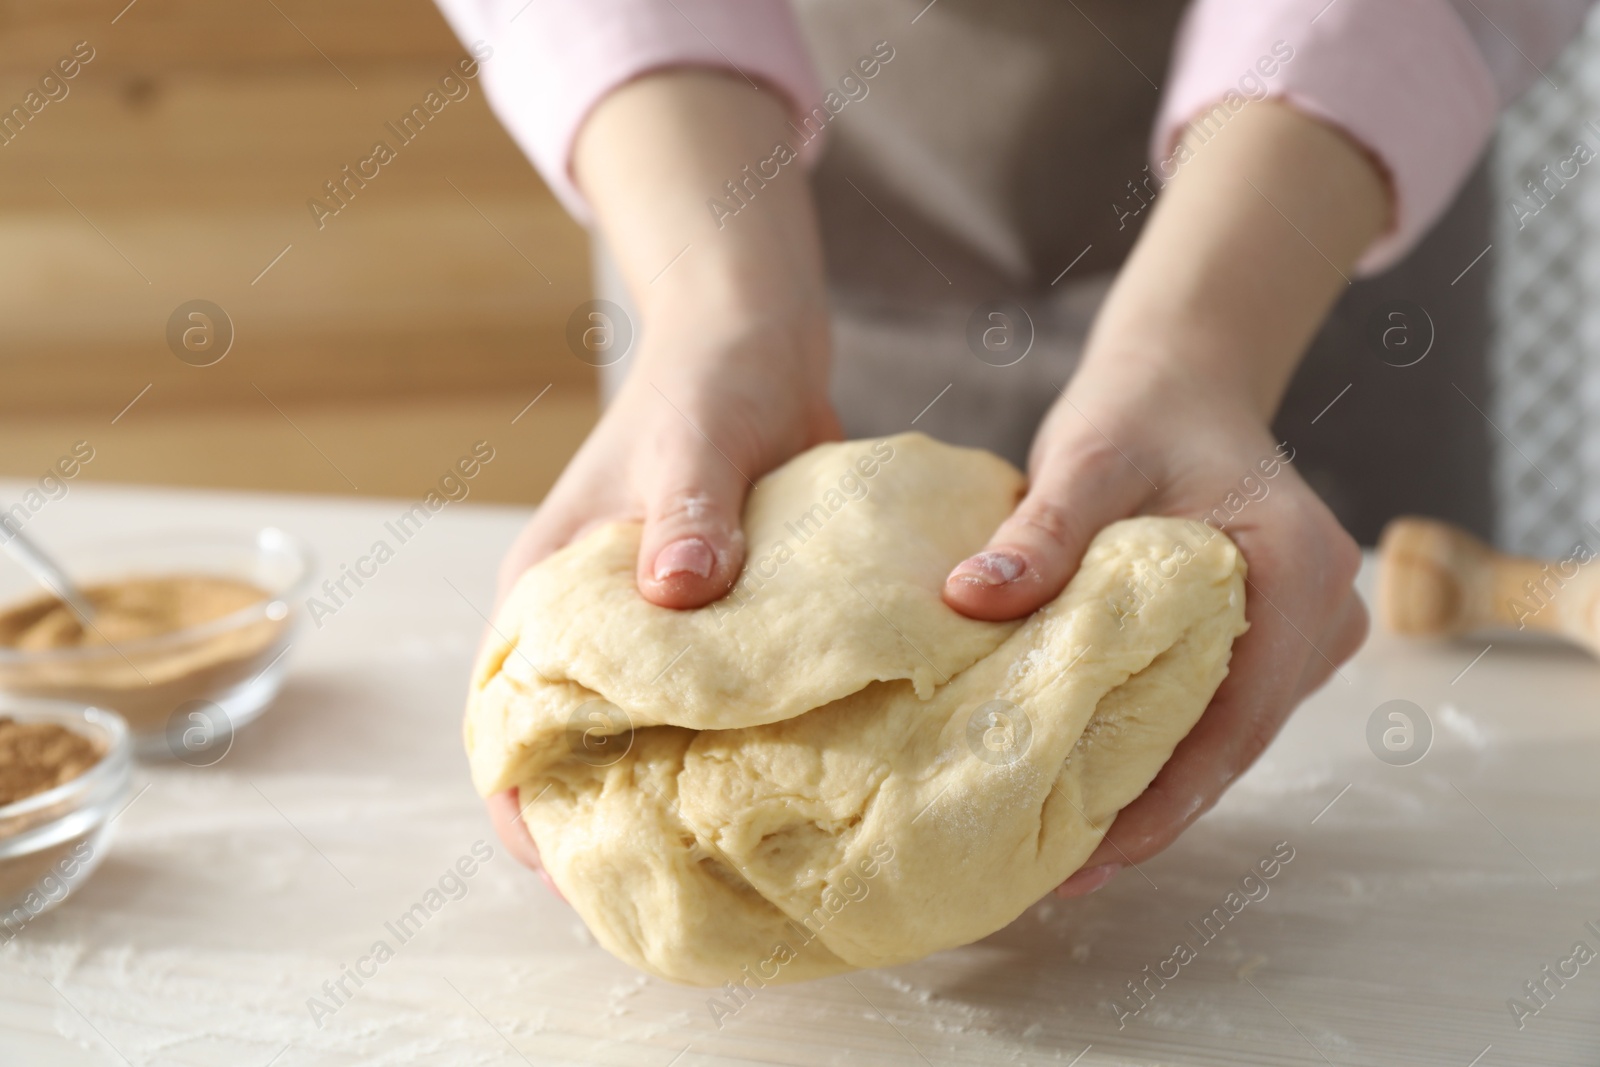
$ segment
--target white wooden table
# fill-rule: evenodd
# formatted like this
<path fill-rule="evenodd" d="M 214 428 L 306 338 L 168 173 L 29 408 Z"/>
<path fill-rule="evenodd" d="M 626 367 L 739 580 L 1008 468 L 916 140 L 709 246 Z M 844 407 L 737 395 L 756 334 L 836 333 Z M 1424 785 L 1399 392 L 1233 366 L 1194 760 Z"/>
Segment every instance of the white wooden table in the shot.
<path fill-rule="evenodd" d="M 568 908 L 503 855 L 469 786 L 458 734 L 465 680 L 499 554 L 524 516 L 515 510 L 451 504 L 336 616 L 298 641 L 285 693 L 215 767 L 142 766 L 107 862 L 78 895 L 0 950 L 0 1065 L 50 1065 L 601 1064 L 691 1067 L 738 1064 L 1443 1065 L 1600 1064 L 1600 960 L 1581 968 L 1520 1031 L 1506 1003 L 1584 940 L 1599 951 L 1600 905 L 1600 665 L 1570 651 L 1499 643 L 1462 674 L 1485 643 L 1432 647 L 1375 636 L 1353 664 L 1303 708 L 1260 764 L 1175 848 L 1081 903 L 1045 902 L 985 942 L 914 965 L 763 992 L 719 1030 L 707 1008 L 708 993 L 641 977 L 599 950 Z M 184 524 L 279 525 L 310 540 L 328 571 L 364 552 L 403 504 L 78 486 L 29 524 L 44 539 L 78 530 L 144 530 Z M 1261 901 L 1250 903 L 1120 1030 L 1114 1003 L 1133 1004 L 1124 985 L 1159 965 L 1246 872 L 1282 840 L 1296 851 Z M 1364 739 L 1370 712 L 1393 697 L 1422 705 L 1436 732 L 1431 752 L 1408 768 L 1381 763 Z M 403 945 L 387 928 L 481 840 L 496 854 Z M 382 939 L 397 948 L 334 1014 L 315 1023 L 307 1002 Z"/>

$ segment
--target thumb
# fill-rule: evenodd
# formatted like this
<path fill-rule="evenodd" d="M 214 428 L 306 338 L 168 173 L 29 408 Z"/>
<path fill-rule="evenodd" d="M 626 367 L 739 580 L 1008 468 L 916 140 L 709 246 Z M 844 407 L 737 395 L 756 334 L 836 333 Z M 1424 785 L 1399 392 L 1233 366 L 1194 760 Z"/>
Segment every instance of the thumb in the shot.
<path fill-rule="evenodd" d="M 682 609 L 701 607 L 728 593 L 743 567 L 745 546 L 741 523 L 744 499 L 751 486 L 739 468 L 704 437 L 684 435 L 662 449 L 648 468 L 648 482 L 640 488 L 646 515 L 635 576 L 642 596 L 659 606 Z"/>
<path fill-rule="evenodd" d="M 1082 449 L 1055 448 L 1047 451 L 1030 481 L 1028 491 L 1013 513 L 1000 525 L 984 549 L 957 565 L 947 577 L 942 597 L 949 606 L 972 618 L 994 621 L 1013 619 L 1033 612 L 1056 597 L 1074 573 L 1091 539 L 1106 525 L 1131 514 L 1155 490 L 1121 453 L 1101 443 Z"/>

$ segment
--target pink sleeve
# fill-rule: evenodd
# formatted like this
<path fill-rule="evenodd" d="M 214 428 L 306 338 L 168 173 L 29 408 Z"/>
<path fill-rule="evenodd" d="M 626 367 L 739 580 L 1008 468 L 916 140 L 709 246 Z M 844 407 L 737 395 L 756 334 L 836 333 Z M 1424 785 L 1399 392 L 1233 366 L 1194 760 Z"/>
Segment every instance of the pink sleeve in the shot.
<path fill-rule="evenodd" d="M 654 70 L 682 65 L 725 69 L 757 86 L 777 92 L 797 117 L 821 97 L 812 66 L 787 0 L 436 0 L 443 14 L 465 46 L 481 41 L 493 50 L 480 64 L 480 78 L 492 109 L 567 209 L 582 222 L 590 221 L 589 208 L 572 179 L 570 164 L 575 136 L 595 105 L 617 87 Z"/>
<path fill-rule="evenodd" d="M 1274 97 L 1341 129 L 1361 144 L 1386 168 L 1396 202 L 1390 230 L 1367 251 L 1358 268 L 1373 274 L 1400 259 L 1447 208 L 1490 139 L 1500 107 L 1529 83 L 1565 42 L 1589 5 L 1585 0 L 1547 0 L 1543 4 L 1479 2 L 1467 4 L 1480 18 L 1475 26 L 1445 0 L 1195 0 L 1181 30 L 1152 145 L 1157 167 L 1170 177 L 1177 145 L 1191 123 L 1206 138 L 1249 98 Z M 1482 5 L 1504 11 L 1482 19 Z"/>

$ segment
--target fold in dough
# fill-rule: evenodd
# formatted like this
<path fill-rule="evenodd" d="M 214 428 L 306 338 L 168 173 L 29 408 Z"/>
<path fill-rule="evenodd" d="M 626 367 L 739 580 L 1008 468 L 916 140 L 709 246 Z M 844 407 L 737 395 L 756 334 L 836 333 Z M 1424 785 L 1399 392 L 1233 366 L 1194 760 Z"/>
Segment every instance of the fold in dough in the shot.
<path fill-rule="evenodd" d="M 507 601 L 474 671 L 464 731 L 475 784 L 483 794 L 518 787 L 527 824 L 549 873 L 606 949 L 638 968 L 680 983 L 755 986 L 905 962 L 1000 929 L 1084 862 L 1121 808 L 1140 794 L 1203 711 L 1225 675 L 1233 639 L 1244 631 L 1244 560 L 1225 535 L 1194 521 L 1142 517 L 1112 524 L 1095 537 L 1075 577 L 1055 600 L 1021 622 L 989 623 L 963 618 L 939 597 L 948 570 L 983 545 L 1022 494 L 1023 476 L 998 457 L 913 435 L 816 447 L 763 479 L 746 504 L 747 570 L 730 597 L 694 612 L 658 608 L 640 598 L 634 580 L 639 524 L 608 524 L 527 571 Z"/>

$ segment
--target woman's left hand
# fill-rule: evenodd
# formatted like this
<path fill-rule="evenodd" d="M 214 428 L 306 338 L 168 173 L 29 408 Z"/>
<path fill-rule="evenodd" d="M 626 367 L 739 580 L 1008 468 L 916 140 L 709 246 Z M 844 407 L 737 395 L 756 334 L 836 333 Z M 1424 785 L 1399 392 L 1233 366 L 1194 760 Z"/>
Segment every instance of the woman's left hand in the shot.
<path fill-rule="evenodd" d="M 1362 643 L 1368 615 L 1352 586 L 1361 559 L 1358 547 L 1292 467 L 1293 449 L 1275 442 L 1248 402 L 1193 381 L 1172 378 L 1151 384 L 1077 381 L 1051 412 L 1034 443 L 1028 494 L 981 552 L 956 567 L 947 580 L 943 597 L 953 608 L 978 619 L 1010 619 L 1032 612 L 1059 595 L 1095 534 L 1108 523 L 1139 513 L 1201 519 L 1239 509 L 1225 529 L 1248 563 L 1246 614 L 1251 628 L 1234 643 L 1229 673 L 1204 715 L 1143 794 L 1122 811 L 1093 855 L 1057 892 L 1072 897 L 1099 889 L 1124 867 L 1142 862 L 1169 846 L 1265 748 L 1298 703 L 1325 682 Z"/>
<path fill-rule="evenodd" d="M 1187 161 L 1163 192 L 1099 314 L 1078 372 L 1040 430 L 1031 455 L 1029 493 L 984 551 L 955 568 L 943 591 L 949 605 L 977 619 L 1011 619 L 1038 609 L 1062 591 L 1092 537 L 1108 523 L 1140 513 L 1202 519 L 1230 499 L 1255 497 L 1224 525 L 1249 566 L 1246 611 L 1251 629 L 1235 642 L 1228 675 L 1204 715 L 1143 794 L 1121 812 L 1097 851 L 1057 892 L 1070 896 L 1092 892 L 1123 868 L 1158 854 L 1211 805 L 1269 743 L 1298 702 L 1325 682 L 1364 640 L 1368 618 L 1352 586 L 1360 561 L 1358 547 L 1290 465 L 1268 428 L 1293 369 L 1366 250 L 1387 226 L 1392 210 L 1386 178 L 1365 150 L 1344 133 L 1277 101 L 1262 101 L 1235 116 L 1225 136 L 1186 145 Z"/>

